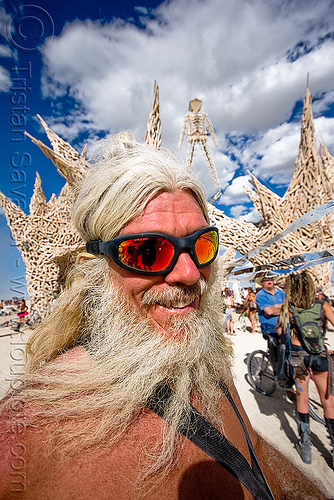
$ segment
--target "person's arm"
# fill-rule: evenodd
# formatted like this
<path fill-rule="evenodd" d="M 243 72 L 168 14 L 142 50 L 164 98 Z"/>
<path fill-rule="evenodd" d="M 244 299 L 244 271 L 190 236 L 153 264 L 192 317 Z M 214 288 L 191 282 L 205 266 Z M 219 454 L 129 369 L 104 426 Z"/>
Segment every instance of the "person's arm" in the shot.
<path fill-rule="evenodd" d="M 280 315 L 284 299 L 284 294 L 282 291 L 278 290 L 275 289 L 275 293 L 274 298 L 268 294 L 264 295 L 264 296 L 260 302 L 262 302 L 262 309 L 264 313 L 268 316 L 278 316 Z M 270 303 L 274 300 L 278 302 L 275 304 Z"/>
<path fill-rule="evenodd" d="M 269 485 L 276 500 L 326 500 L 327 496 L 323 494 L 310 478 L 303 474 L 304 473 L 278 451 L 270 445 L 263 439 L 259 436 L 257 441 L 256 452 L 262 468 Z"/>
<path fill-rule="evenodd" d="M 268 315 L 269 316 L 279 316 L 282 308 L 282 304 L 276 304 L 274 305 L 268 306 L 263 309 L 264 313 Z"/>
<path fill-rule="evenodd" d="M 328 319 L 334 327 L 334 313 L 333 309 L 330 304 L 326 301 L 323 304 L 323 309 L 326 319 Z"/>
<path fill-rule="evenodd" d="M 242 305 L 243 306 L 247 304 L 249 300 L 249 294 L 248 294 L 245 299 Z"/>
<path fill-rule="evenodd" d="M 327 498 L 314 483 L 314 480 L 310 479 L 306 476 L 289 460 L 277 450 L 267 443 L 253 428 L 246 413 L 234 384 L 229 385 L 230 392 L 247 428 L 255 450 L 258 459 L 264 474 L 274 496 L 275 500 L 326 500 Z"/>

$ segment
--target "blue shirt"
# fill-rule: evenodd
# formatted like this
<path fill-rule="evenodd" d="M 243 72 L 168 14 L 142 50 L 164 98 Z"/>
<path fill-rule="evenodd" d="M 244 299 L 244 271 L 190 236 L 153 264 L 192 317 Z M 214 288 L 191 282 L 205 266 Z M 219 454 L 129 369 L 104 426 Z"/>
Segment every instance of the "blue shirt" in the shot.
<path fill-rule="evenodd" d="M 282 290 L 274 288 L 274 295 L 262 288 L 256 295 L 256 302 L 258 310 L 259 319 L 261 326 L 262 333 L 272 334 L 276 334 L 276 326 L 279 315 L 268 315 L 264 313 L 264 309 L 269 306 L 283 303 L 285 294 Z"/>

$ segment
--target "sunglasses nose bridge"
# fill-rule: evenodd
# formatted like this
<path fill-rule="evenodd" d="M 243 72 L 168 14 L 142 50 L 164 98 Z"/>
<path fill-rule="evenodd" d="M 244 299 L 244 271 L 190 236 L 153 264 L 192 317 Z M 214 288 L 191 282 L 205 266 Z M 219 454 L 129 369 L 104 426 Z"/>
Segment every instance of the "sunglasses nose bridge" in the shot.
<path fill-rule="evenodd" d="M 195 240 L 194 242 L 193 238 L 185 237 L 186 238 L 181 238 L 177 241 L 177 245 L 175 245 L 175 262 L 177 261 L 181 253 L 184 252 L 188 253 L 193 261 L 194 261 L 196 265 L 196 258 L 194 249 L 195 245 Z"/>

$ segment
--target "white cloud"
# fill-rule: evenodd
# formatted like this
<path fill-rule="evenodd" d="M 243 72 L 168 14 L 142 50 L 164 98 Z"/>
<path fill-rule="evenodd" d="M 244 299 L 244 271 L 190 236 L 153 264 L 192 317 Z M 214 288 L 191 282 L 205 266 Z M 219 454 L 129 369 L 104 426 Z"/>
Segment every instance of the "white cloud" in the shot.
<path fill-rule="evenodd" d="M 9 73 L 6 69 L 1 66 L 0 67 L 0 92 L 8 92 L 10 88 L 11 84 L 11 81 Z"/>
<path fill-rule="evenodd" d="M 2 1 L 0 1 L 0 36 L 1 34 L 4 38 L 6 36 L 7 30 L 8 27 L 11 20 L 11 16 L 7 13 L 4 7 L 4 2 Z"/>
<path fill-rule="evenodd" d="M 248 175 L 243 176 L 239 176 L 235 177 L 231 183 L 226 189 L 220 199 L 219 203 L 226 205 L 233 205 L 245 203 L 249 202 L 249 197 L 245 191 L 244 186 L 251 187 L 250 179 Z"/>
<path fill-rule="evenodd" d="M 252 210 L 245 214 L 242 214 L 239 218 L 239 220 L 241 220 L 245 222 L 257 222 L 261 219 L 260 218 L 258 211 L 254 208 Z"/>
<path fill-rule="evenodd" d="M 239 219 L 241 215 L 248 211 L 248 210 L 245 206 L 241 205 L 235 205 L 231 208 L 230 212 L 233 218 L 238 219 Z"/>
<path fill-rule="evenodd" d="M 0 45 L 0 57 L 12 57 L 12 53 L 9 47 L 4 45 Z"/>
<path fill-rule="evenodd" d="M 324 143 L 330 151 L 334 154 L 334 118 L 319 117 L 315 119 L 315 125 L 316 137 L 319 143 Z"/>
<path fill-rule="evenodd" d="M 298 152 L 298 148 L 300 140 L 300 123 L 285 123 L 273 129 L 269 129 L 265 133 L 257 135 L 256 139 L 247 142 L 246 147 L 240 156 L 240 160 L 244 166 L 260 179 L 269 180 L 277 184 L 283 185 L 289 182 L 293 173 L 294 165 Z"/>
<path fill-rule="evenodd" d="M 315 116 L 316 116 L 326 111 L 327 111 L 328 107 L 334 102 L 334 90 L 324 93 L 324 95 L 320 99 L 313 101 L 313 112 Z"/>
<path fill-rule="evenodd" d="M 332 29 L 334 17 L 331 0 L 302 0 L 271 2 L 264 0 L 175 0 L 164 3 L 146 16 L 146 9 L 137 9 L 145 29 L 140 29 L 131 24 L 118 19 L 103 24 L 97 21 L 76 21 L 67 25 L 59 37 L 55 37 L 44 52 L 43 92 L 46 97 L 74 99 L 75 108 L 68 120 L 64 120 L 64 109 L 59 106 L 59 116 L 55 118 L 55 130 L 68 140 L 74 140 L 81 131 L 90 131 L 93 136 L 99 130 L 110 132 L 131 128 L 139 138 L 144 138 L 152 97 L 153 81 L 157 78 L 160 88 L 160 101 L 163 145 L 176 149 L 184 115 L 187 111 L 189 99 L 196 97 L 203 99 L 202 111 L 207 112 L 215 127 L 219 143 L 219 151 L 209 142 L 220 181 L 224 190 L 223 201 L 232 205 L 238 195 L 238 204 L 247 203 L 242 190 L 237 192 L 240 164 L 254 172 L 259 178 L 283 185 L 289 183 L 298 151 L 300 123 L 288 123 L 296 101 L 302 99 L 306 86 L 306 74 L 310 72 L 310 87 L 316 99 L 316 109 L 320 112 L 328 108 L 334 99 L 334 40 L 328 34 Z M 216 192 L 201 151 L 197 151 L 195 164 L 210 196 Z M 317 118 L 316 125 L 330 150 L 333 144 L 331 121 Z M 226 140 L 227 133 L 236 139 L 233 144 Z"/>
<path fill-rule="evenodd" d="M 0 1 L 0 36 L 5 39 L 7 38 L 7 31 L 10 24 L 11 18 L 4 8 L 3 1 Z M 7 58 L 14 57 L 14 52 L 9 45 L 0 44 L 0 58 Z M 7 92 L 9 89 L 7 80 L 4 75 L 7 73 L 1 65 L 0 67 L 1 72 L 0 77 L 0 91 Z"/>

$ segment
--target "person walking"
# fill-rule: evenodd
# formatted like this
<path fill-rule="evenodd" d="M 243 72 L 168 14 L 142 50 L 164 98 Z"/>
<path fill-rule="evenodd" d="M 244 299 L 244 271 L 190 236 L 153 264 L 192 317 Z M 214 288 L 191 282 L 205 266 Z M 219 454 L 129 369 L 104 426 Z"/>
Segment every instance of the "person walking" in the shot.
<path fill-rule="evenodd" d="M 18 306 L 18 310 L 17 314 L 16 314 L 19 319 L 19 326 L 25 323 L 25 315 L 26 317 L 29 313 L 28 312 L 28 308 L 24 299 L 23 298 L 19 300 Z"/>
<path fill-rule="evenodd" d="M 286 281 L 286 293 L 280 316 L 279 324 L 285 334 L 291 326 L 291 362 L 296 385 L 297 405 L 297 421 L 299 436 L 297 449 L 303 461 L 309 465 L 312 461 L 310 431 L 310 422 L 308 406 L 309 396 L 310 369 L 312 369 L 315 383 L 319 393 L 327 428 L 331 439 L 331 444 L 334 449 L 334 415 L 333 384 L 329 379 L 329 368 L 333 376 L 333 362 L 324 347 L 319 354 L 310 354 L 304 349 L 301 330 L 298 326 L 296 316 L 298 310 L 309 310 L 317 301 L 313 279 L 306 270 L 299 274 L 291 274 Z M 328 302 L 323 300 L 318 319 L 322 323 L 323 335 L 325 331 L 325 322 L 327 318 L 334 327 L 334 311 Z"/>
<path fill-rule="evenodd" d="M 255 320 L 255 315 L 257 311 L 256 300 L 256 295 L 253 289 L 254 288 L 249 287 L 247 290 L 247 295 L 243 304 L 241 305 L 246 306 L 246 314 L 251 322 L 252 332 L 254 334 L 256 333 Z"/>
<path fill-rule="evenodd" d="M 225 315 L 226 313 L 226 324 L 227 334 L 230 335 L 236 335 L 234 328 L 234 315 L 236 311 L 236 309 L 234 301 L 233 292 L 227 287 L 224 291 L 224 301 L 226 308 Z"/>

